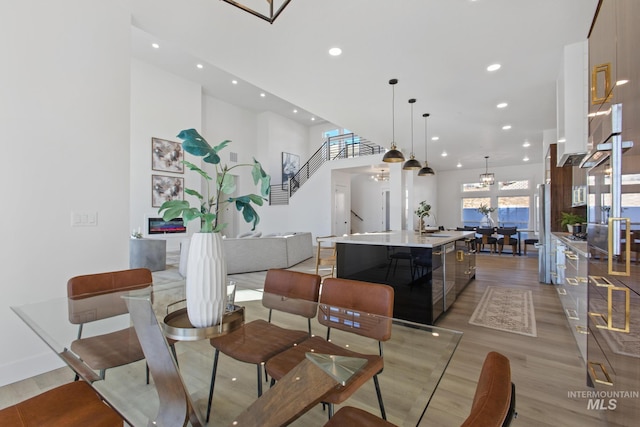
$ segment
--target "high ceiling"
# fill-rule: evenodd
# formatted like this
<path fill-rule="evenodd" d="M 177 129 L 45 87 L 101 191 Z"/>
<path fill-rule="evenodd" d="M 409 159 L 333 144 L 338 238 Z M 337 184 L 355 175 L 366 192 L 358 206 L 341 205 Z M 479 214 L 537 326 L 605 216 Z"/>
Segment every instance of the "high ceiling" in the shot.
<path fill-rule="evenodd" d="M 255 111 L 272 110 L 310 125 L 327 120 L 388 148 L 392 139 L 392 89 L 388 82 L 393 77 L 400 81 L 395 87 L 395 142 L 407 155 L 411 151 L 410 98 L 418 98 L 414 106 L 414 139 L 416 158 L 424 161 L 424 113 L 430 113 L 428 124 L 428 161 L 435 170 L 454 170 L 459 162 L 463 168 L 485 168 L 484 155 L 488 155 L 490 167 L 522 164 L 525 155 L 532 164 L 542 162 L 542 131 L 556 128 L 556 104 L 555 83 L 560 71 L 563 46 L 586 39 L 597 4 L 596 0 L 293 0 L 272 25 L 219 0 L 133 0 L 133 55 L 203 84 L 206 92 L 223 100 Z M 334 58 L 327 53 L 331 47 L 341 47 L 343 54 Z M 501 63 L 499 71 L 487 72 L 488 65 Z M 259 4 L 267 0 L 247 0 L 247 4 Z M 509 105 L 501 110 L 495 106 L 504 101 Z M 152 41 L 161 45 L 159 49 L 150 48 Z"/>

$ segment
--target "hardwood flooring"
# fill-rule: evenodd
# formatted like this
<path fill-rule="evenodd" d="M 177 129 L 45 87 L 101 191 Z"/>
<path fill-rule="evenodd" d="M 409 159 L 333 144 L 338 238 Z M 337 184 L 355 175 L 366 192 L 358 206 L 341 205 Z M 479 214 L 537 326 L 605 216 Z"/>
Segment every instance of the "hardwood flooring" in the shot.
<path fill-rule="evenodd" d="M 482 254 L 478 256 L 476 279 L 472 281 L 457 299 L 451 309 L 437 322 L 438 326 L 464 331 L 464 336 L 431 402 L 421 426 L 459 426 L 470 411 L 477 379 L 485 356 L 491 349 L 505 354 L 511 360 L 512 378 L 516 386 L 518 416 L 512 426 L 576 426 L 587 427 L 605 425 L 599 418 L 599 411 L 587 410 L 587 399 L 568 398 L 568 392 L 587 390 L 585 368 L 554 287 L 537 283 L 537 253 L 530 253 L 527 257 Z M 532 290 L 538 337 L 531 337 L 470 325 L 468 321 L 485 290 L 489 285 L 523 287 Z M 0 388 L 0 408 L 10 405 L 62 383 L 70 381 L 73 377 L 70 370 L 63 368 Z M 234 275 L 244 283 L 252 283 L 259 288 L 264 278 L 264 272 Z M 175 265 L 165 271 L 153 276 L 156 283 L 173 280 L 176 273 Z M 310 272 L 314 271 L 314 259 L 309 259 L 292 269 Z M 389 396 L 388 406 L 397 398 L 411 399 L 411 396 Z M 324 418 L 320 416 L 316 425 L 321 425 Z"/>

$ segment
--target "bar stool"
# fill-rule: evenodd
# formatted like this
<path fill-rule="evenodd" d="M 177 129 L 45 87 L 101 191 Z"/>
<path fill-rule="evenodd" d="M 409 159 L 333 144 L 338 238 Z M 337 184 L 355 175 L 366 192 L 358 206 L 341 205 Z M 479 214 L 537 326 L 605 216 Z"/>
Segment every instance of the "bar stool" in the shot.
<path fill-rule="evenodd" d="M 527 253 L 527 246 L 530 245 L 534 245 L 538 243 L 539 241 L 539 239 L 532 238 L 530 239 L 525 239 L 524 242 L 524 254 L 526 257 Z"/>

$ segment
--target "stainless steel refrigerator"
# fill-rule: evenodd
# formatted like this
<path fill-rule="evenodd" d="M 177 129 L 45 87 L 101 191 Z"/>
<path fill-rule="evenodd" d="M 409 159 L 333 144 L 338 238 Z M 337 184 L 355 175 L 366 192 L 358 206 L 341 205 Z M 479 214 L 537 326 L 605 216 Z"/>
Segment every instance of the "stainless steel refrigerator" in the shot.
<path fill-rule="evenodd" d="M 537 186 L 538 191 L 535 197 L 535 214 L 534 229 L 538 236 L 538 243 L 536 246 L 538 250 L 539 264 L 539 282 L 544 283 L 551 283 L 550 271 L 551 267 L 550 229 L 550 184 L 541 184 Z"/>
<path fill-rule="evenodd" d="M 634 135 L 639 136 L 640 132 L 632 126 L 632 119 L 626 126 L 623 122 L 623 104 L 612 104 L 609 116 L 599 125 L 604 131 L 592 133 L 603 136 L 601 142 L 593 141 L 596 149 L 582 164 L 591 168 L 588 172 L 588 315 L 587 361 L 588 383 L 597 389 L 605 391 L 637 390 L 640 385 L 640 271 L 637 258 L 640 236 L 640 141 L 633 141 Z M 607 421 L 630 425 L 625 423 L 640 416 L 640 410 L 636 404 L 637 399 L 617 399 L 615 410 L 606 410 Z M 624 120 L 632 118 L 627 115 Z"/>

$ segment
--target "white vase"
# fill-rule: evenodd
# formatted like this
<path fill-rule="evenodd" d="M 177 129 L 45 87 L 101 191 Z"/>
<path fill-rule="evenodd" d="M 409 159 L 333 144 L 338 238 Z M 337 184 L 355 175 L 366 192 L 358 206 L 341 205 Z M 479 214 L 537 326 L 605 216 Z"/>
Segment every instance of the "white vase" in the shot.
<path fill-rule="evenodd" d="M 494 222 L 488 213 L 481 219 L 480 224 L 480 228 L 493 228 L 494 226 Z"/>
<path fill-rule="evenodd" d="M 194 327 L 208 327 L 219 323 L 224 311 L 224 304 L 226 296 L 226 282 L 227 278 L 226 265 L 223 250 L 223 242 L 219 233 L 195 233 L 191 239 L 187 264 L 186 291 L 186 297 L 188 318 Z"/>

